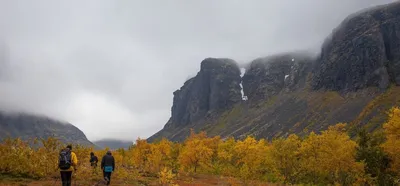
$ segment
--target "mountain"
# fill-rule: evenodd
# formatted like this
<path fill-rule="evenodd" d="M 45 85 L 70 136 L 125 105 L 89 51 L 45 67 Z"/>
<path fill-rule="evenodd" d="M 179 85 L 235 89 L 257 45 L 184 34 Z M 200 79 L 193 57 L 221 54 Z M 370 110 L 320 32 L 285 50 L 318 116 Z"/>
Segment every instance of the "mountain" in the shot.
<path fill-rule="evenodd" d="M 162 130 L 150 137 L 148 141 L 156 141 L 164 137 L 174 141 L 183 141 L 189 134 L 190 128 L 196 131 L 205 130 L 210 136 L 219 135 L 223 137 L 232 136 L 238 138 L 250 135 L 260 138 L 270 139 L 295 133 L 301 135 L 314 131 L 325 130 L 328 126 L 341 122 L 348 123 L 350 128 L 353 132 L 360 126 L 364 126 L 371 131 L 378 129 L 387 117 L 385 111 L 393 106 L 400 105 L 400 54 L 400 3 L 396 2 L 361 11 L 346 18 L 332 33 L 325 41 L 318 56 L 314 56 L 303 52 L 292 52 L 256 59 L 244 67 L 246 71 L 243 75 L 239 66 L 236 62 L 230 59 L 222 59 L 208 58 L 202 61 L 200 71 L 195 77 L 189 80 L 178 90 L 174 92 L 173 105 L 171 111 L 171 117 Z"/>
<path fill-rule="evenodd" d="M 75 143 L 87 146 L 94 146 L 94 144 L 87 139 L 84 133 L 72 124 L 66 123 L 52 119 L 47 117 L 27 114 L 23 113 L 10 113 L 0 112 L 0 138 L 1 140 L 5 138 L 10 137 L 14 138 L 18 137 L 24 140 L 37 137 L 38 138 L 43 138 L 54 137 L 65 143 Z"/>
<path fill-rule="evenodd" d="M 92 142 L 103 149 L 108 147 L 109 148 L 113 150 L 121 148 L 127 149 L 128 148 L 132 145 L 133 145 L 133 141 L 126 141 L 114 139 L 105 139 Z"/>

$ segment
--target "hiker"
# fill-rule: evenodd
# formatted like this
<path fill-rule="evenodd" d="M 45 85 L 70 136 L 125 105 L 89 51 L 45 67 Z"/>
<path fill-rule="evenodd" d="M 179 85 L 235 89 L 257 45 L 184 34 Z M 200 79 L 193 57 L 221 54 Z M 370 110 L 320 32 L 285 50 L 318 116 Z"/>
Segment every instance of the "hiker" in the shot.
<path fill-rule="evenodd" d="M 98 157 L 93 154 L 95 153 L 91 152 L 90 155 L 90 160 L 91 166 L 95 169 L 97 166 L 98 161 Z"/>
<path fill-rule="evenodd" d="M 103 176 L 108 185 L 110 184 L 111 178 L 111 173 L 114 171 L 115 167 L 115 162 L 114 158 L 111 153 L 111 151 L 107 151 L 106 155 L 103 156 L 101 163 L 101 167 L 103 171 Z"/>
<path fill-rule="evenodd" d="M 76 154 L 73 152 L 72 151 L 72 146 L 70 145 L 68 145 L 65 149 L 61 150 L 61 151 L 59 155 L 59 166 L 61 177 L 62 182 L 62 186 L 71 186 L 72 181 L 72 172 L 75 171 L 76 171 L 76 167 L 78 162 Z"/>

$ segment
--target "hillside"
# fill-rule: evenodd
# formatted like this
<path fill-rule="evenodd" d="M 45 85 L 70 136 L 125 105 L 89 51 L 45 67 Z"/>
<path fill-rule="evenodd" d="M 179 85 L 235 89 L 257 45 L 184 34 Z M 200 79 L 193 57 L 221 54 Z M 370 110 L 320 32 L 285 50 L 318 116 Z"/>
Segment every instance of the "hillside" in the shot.
<path fill-rule="evenodd" d="M 313 131 L 321 131 L 334 124 L 341 122 L 349 123 L 351 128 L 355 129 L 360 126 L 366 126 L 370 131 L 378 129 L 386 118 L 385 111 L 395 105 L 400 105 L 400 86 L 400 15 L 400 3 L 397 2 L 362 11 L 350 16 L 339 25 L 325 41 L 318 56 L 314 57 L 306 53 L 296 52 L 276 55 L 254 60 L 245 67 L 246 71 L 242 78 L 240 68 L 234 60 L 209 58 L 202 61 L 200 70 L 196 76 L 189 80 L 178 90 L 174 92 L 173 105 L 171 111 L 171 117 L 162 130 L 150 137 L 148 141 L 155 141 L 165 137 L 174 141 L 182 141 L 188 136 L 191 128 L 197 131 L 203 130 L 212 135 L 219 135 L 223 137 L 233 136 L 239 138 L 250 135 L 260 138 L 270 139 L 275 137 L 286 136 L 291 133 L 303 134 Z"/>
<path fill-rule="evenodd" d="M 15 138 L 18 137 L 24 140 L 32 138 L 43 138 L 54 137 L 65 143 L 75 143 L 87 146 L 93 146 L 93 143 L 88 140 L 83 132 L 72 124 L 62 122 L 52 119 L 46 117 L 27 114 L 17 113 L 8 113 L 0 112 L 0 139 L 3 139 L 9 137 Z"/>
<path fill-rule="evenodd" d="M 102 148 L 107 148 L 107 147 L 113 150 L 121 148 L 127 149 L 128 148 L 132 145 L 133 145 L 133 142 L 131 141 L 125 141 L 114 139 L 105 139 L 101 140 L 95 141 L 93 143 Z"/>

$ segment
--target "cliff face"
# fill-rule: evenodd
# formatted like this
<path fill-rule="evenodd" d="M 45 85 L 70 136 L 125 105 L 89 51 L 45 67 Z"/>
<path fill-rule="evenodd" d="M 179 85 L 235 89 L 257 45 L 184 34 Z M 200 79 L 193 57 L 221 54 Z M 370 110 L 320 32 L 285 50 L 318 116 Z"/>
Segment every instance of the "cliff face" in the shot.
<path fill-rule="evenodd" d="M 183 139 L 187 133 L 188 127 L 200 122 L 205 122 L 207 118 L 212 116 L 219 112 L 231 109 L 236 103 L 240 102 L 242 98 L 240 84 L 241 80 L 239 67 L 237 66 L 236 62 L 230 59 L 225 59 L 207 58 L 201 62 L 201 67 L 199 73 L 194 78 L 190 79 L 178 90 L 174 92 L 173 105 L 171 111 L 171 117 L 165 126 L 163 130 L 156 134 L 155 134 L 153 138 L 164 136 L 175 136 L 179 139 Z M 182 130 L 187 132 L 181 134 Z"/>
<path fill-rule="evenodd" d="M 209 58 L 202 61 L 200 72 L 193 78 L 187 81 L 181 89 L 174 92 L 174 96 L 171 119 L 168 123 L 166 127 L 175 127 L 184 126 L 190 123 L 196 122 L 202 119 L 210 112 L 228 109 L 233 105 L 241 100 L 241 96 L 239 82 L 240 84 L 240 71 L 235 61 L 228 59 L 217 59 Z"/>
<path fill-rule="evenodd" d="M 349 123 L 351 128 L 356 128 L 362 124 L 371 130 L 378 128 L 385 118 L 384 111 L 395 105 L 400 105 L 400 88 L 396 86 L 400 84 L 400 3 L 392 3 L 355 14 L 346 19 L 323 44 L 320 55 L 314 58 L 304 53 L 288 53 L 254 60 L 246 68 L 246 72 L 241 79 L 238 68 L 233 61 L 224 59 L 207 59 L 202 62 L 200 72 L 192 79 L 186 82 L 184 86 L 174 94 L 174 101 L 172 109 L 172 117 L 161 131 L 147 140 L 152 141 L 165 137 L 175 141 L 182 141 L 188 134 L 190 128 L 207 131 L 211 135 L 242 137 L 248 135 L 270 139 L 274 137 L 285 136 L 291 133 L 305 134 L 311 131 L 319 131 L 339 122 Z M 242 80 L 243 91 L 248 100 L 241 100 L 240 86 Z"/>
<path fill-rule="evenodd" d="M 90 146 L 94 145 L 88 140 L 83 132 L 76 127 L 71 124 L 62 122 L 45 117 L 26 114 L 6 113 L 0 112 L 0 140 L 9 137 L 15 138 L 18 137 L 25 140 L 37 137 L 38 138 L 43 138 L 54 137 L 60 140 L 65 143 L 75 143 Z"/>
<path fill-rule="evenodd" d="M 246 96 L 251 100 L 255 101 L 264 100 L 270 98 L 270 97 L 279 93 L 283 90 L 289 91 L 293 91 L 301 88 L 305 86 L 306 75 L 310 72 L 312 65 L 313 60 L 309 57 L 303 55 L 297 54 L 286 54 L 254 60 L 250 65 L 248 69 L 243 77 L 243 88 Z"/>
<path fill-rule="evenodd" d="M 315 69 L 312 83 L 313 89 L 348 90 L 352 91 L 372 86 L 377 86 L 385 90 L 391 82 L 400 85 L 400 33 L 400 7 L 398 3 L 388 5 L 382 6 L 349 18 L 345 20 L 339 28 L 335 31 L 330 39 L 326 41 L 322 49 L 322 53 Z"/>

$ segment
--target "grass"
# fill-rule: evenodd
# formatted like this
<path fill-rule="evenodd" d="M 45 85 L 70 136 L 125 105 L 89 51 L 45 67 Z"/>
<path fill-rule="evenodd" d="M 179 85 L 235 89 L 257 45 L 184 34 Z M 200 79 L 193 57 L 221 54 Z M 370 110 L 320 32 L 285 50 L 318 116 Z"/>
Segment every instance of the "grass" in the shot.
<path fill-rule="evenodd" d="M 365 126 L 367 130 L 372 131 L 378 128 L 386 121 L 387 117 L 387 111 L 394 106 L 400 106 L 400 87 L 392 85 L 388 90 L 381 94 L 377 96 L 371 101 L 368 104 L 357 117 L 355 120 L 350 123 L 350 128 L 351 134 L 355 134 L 356 130 L 362 125 L 366 125 Z"/>
<path fill-rule="evenodd" d="M 2 173 L 1 175 L 0 173 L 0 185 L 19 185 L 21 186 L 26 185 L 31 182 L 34 181 L 38 181 L 35 179 L 31 178 L 27 178 L 20 176 L 17 177 Z"/>
<path fill-rule="evenodd" d="M 215 125 L 209 125 L 205 128 L 204 128 L 207 132 L 208 134 L 213 135 L 217 135 L 221 133 L 224 129 L 226 129 L 228 123 L 237 119 L 242 115 L 243 111 L 242 105 L 236 104 L 233 108 L 228 111 L 226 111 L 222 114 L 221 115 Z"/>

